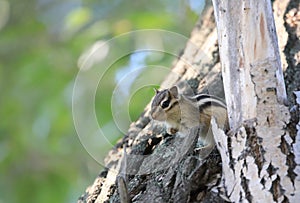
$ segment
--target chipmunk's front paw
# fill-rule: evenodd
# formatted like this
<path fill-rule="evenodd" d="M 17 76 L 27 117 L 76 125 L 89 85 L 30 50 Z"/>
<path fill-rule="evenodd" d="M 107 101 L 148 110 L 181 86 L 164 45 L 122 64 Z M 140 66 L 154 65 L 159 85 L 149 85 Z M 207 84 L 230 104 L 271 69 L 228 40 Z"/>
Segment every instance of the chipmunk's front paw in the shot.
<path fill-rule="evenodd" d="M 167 128 L 167 133 L 171 135 L 175 135 L 178 131 L 178 129 L 174 128 Z"/>

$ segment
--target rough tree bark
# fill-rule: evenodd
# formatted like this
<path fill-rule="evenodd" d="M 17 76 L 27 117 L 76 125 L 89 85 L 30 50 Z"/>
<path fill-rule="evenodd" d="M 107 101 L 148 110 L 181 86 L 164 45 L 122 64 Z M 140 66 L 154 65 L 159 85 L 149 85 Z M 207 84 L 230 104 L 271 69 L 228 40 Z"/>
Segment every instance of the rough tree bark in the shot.
<path fill-rule="evenodd" d="M 244 94 L 240 97 L 242 90 L 230 93 L 238 98 L 239 105 L 237 109 L 233 109 L 231 96 L 226 91 L 226 99 L 229 105 L 232 127 L 231 135 L 227 137 L 221 130 L 216 129 L 217 148 L 204 160 L 199 160 L 193 144 L 176 160 L 176 146 L 181 146 L 185 144 L 181 140 L 167 135 L 163 127 L 149 119 L 149 106 L 146 107 L 144 113 L 136 122 L 131 124 L 127 134 L 109 153 L 105 161 L 106 167 L 98 176 L 93 183 L 78 200 L 78 202 L 120 202 L 116 181 L 120 171 L 132 171 L 125 176 L 130 202 L 199 202 L 254 201 L 265 199 L 270 201 L 297 202 L 300 193 L 299 187 L 300 141 L 296 126 L 299 121 L 299 108 L 292 92 L 300 89 L 300 44 L 299 40 L 300 32 L 300 16 L 299 5 L 296 1 L 276 0 L 273 4 L 274 14 L 278 35 L 281 59 L 285 73 L 285 79 L 290 106 L 292 110 L 290 115 L 288 108 L 281 104 L 282 99 L 277 99 L 278 94 L 283 95 L 282 87 L 278 88 L 278 77 L 274 77 L 279 67 L 277 52 L 269 58 L 267 54 L 271 52 L 262 53 L 262 48 L 271 44 L 276 52 L 276 45 L 268 33 L 273 31 L 268 26 L 270 12 L 265 16 L 265 5 L 256 10 L 252 9 L 254 5 L 240 5 L 235 8 L 236 12 L 243 16 L 235 28 L 244 31 L 246 24 L 251 21 L 250 33 L 241 33 L 242 39 L 236 32 L 236 40 L 235 46 L 247 51 L 236 56 L 238 60 L 232 64 L 224 64 L 224 53 L 221 47 L 222 66 L 230 68 L 236 63 L 236 70 L 245 67 L 242 73 L 237 73 L 238 82 L 246 80 L 250 87 L 239 86 L 235 88 L 248 88 L 249 94 Z M 218 39 L 214 18 L 213 9 L 209 6 L 191 33 L 190 42 L 186 46 L 181 57 L 174 63 L 173 74 L 169 75 L 163 83 L 161 87 L 168 87 L 186 80 L 195 92 L 207 92 L 224 97 L 217 39 Z M 228 26 L 226 19 L 220 16 L 233 17 L 227 11 L 226 5 L 214 7 L 218 10 L 217 20 L 222 21 Z M 124 157 L 124 145 L 127 153 L 131 155 L 149 155 L 135 160 L 131 159 L 127 160 L 125 170 L 122 161 Z M 230 43 L 229 38 L 225 39 L 219 36 L 222 40 L 220 46 Z M 188 61 L 194 68 L 189 67 L 184 61 Z M 225 87 L 230 85 L 230 81 L 225 81 Z M 272 81 L 266 81 L 264 77 L 270 77 Z M 246 43 L 248 47 L 240 47 Z M 238 54 L 234 48 L 233 53 Z M 193 138 L 189 143 L 194 143 Z"/>
<path fill-rule="evenodd" d="M 214 134 L 218 149 L 222 157 L 223 174 L 222 181 L 226 194 L 232 202 L 244 201 L 253 202 L 258 202 L 262 200 L 266 202 L 295 202 L 300 200 L 300 177 L 294 177 L 300 175 L 297 171 L 290 171 L 296 161 L 288 158 L 293 152 L 292 139 L 287 127 L 290 117 L 289 108 L 283 104 L 287 102 L 276 32 L 270 0 L 254 1 L 231 1 L 213 0 L 218 32 L 219 46 L 225 92 L 232 135 L 228 136 L 216 129 Z"/>

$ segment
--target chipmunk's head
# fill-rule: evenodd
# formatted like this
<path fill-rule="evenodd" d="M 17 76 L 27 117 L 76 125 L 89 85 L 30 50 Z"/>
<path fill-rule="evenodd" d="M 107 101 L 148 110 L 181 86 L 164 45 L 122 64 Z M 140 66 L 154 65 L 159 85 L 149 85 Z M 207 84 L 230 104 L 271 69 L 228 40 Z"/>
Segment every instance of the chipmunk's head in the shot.
<path fill-rule="evenodd" d="M 180 121 L 180 116 L 179 97 L 178 90 L 176 86 L 174 86 L 169 89 L 165 89 L 161 91 L 155 90 L 156 94 L 152 102 L 151 109 L 150 113 L 152 118 L 155 120 L 162 121 L 166 121 L 170 123 L 175 123 Z"/>

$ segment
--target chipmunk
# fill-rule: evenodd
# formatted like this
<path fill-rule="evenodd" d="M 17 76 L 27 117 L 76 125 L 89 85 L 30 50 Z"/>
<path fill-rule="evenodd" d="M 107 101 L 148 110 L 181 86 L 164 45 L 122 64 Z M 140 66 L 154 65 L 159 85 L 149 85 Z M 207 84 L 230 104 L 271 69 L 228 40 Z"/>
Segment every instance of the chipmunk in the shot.
<path fill-rule="evenodd" d="M 216 120 L 216 122 L 220 128 L 228 128 L 228 124 L 226 104 L 222 100 L 217 97 L 210 95 L 205 94 L 201 94 L 193 96 L 189 96 L 181 94 L 179 94 L 178 89 L 175 85 L 172 88 L 166 89 L 160 91 L 156 90 L 156 94 L 152 102 L 150 114 L 153 120 L 161 121 L 165 121 L 167 128 L 167 133 L 173 135 L 178 133 L 184 136 L 188 135 L 193 127 L 200 126 L 201 128 L 201 135 L 199 135 L 198 141 L 202 142 L 202 145 L 208 147 L 213 148 L 215 144 L 210 126 L 210 123 L 213 116 Z"/>

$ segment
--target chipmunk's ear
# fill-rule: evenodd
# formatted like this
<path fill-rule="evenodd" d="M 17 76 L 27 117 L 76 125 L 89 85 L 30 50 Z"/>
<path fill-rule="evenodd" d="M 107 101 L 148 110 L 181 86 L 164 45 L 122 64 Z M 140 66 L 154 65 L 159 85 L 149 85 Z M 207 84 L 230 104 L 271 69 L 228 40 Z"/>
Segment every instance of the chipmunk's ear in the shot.
<path fill-rule="evenodd" d="M 159 90 L 155 88 L 152 89 L 155 91 L 156 94 L 160 93 L 159 92 Z"/>
<path fill-rule="evenodd" d="M 172 95 L 176 98 L 178 99 L 178 90 L 177 86 L 174 86 L 170 88 L 169 91 L 171 94 Z"/>

